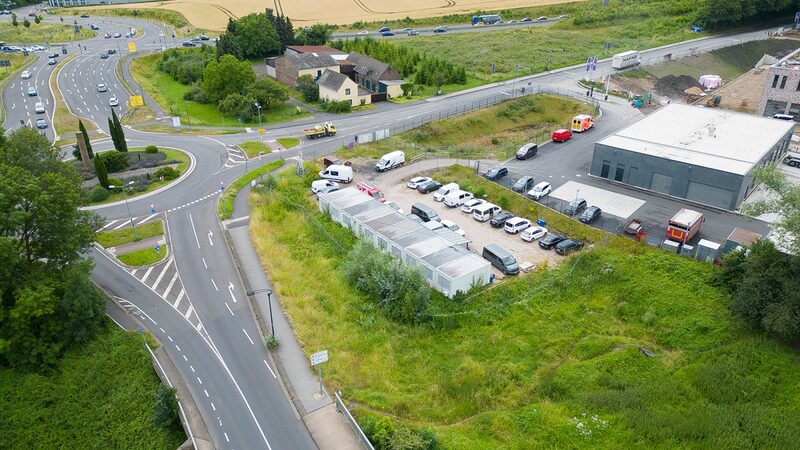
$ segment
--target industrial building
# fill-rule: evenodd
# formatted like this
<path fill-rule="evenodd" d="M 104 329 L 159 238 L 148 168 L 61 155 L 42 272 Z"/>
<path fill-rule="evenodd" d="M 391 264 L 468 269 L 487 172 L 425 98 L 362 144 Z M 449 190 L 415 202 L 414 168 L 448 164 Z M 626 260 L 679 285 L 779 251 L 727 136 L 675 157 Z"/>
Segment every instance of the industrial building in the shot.
<path fill-rule="evenodd" d="M 334 221 L 351 230 L 354 234 L 411 266 L 418 267 L 430 285 L 451 299 L 458 291 L 467 292 L 473 287 L 487 285 L 491 271 L 490 263 L 466 248 L 470 241 L 446 228 L 431 230 L 354 188 L 348 188 L 337 191 L 319 195 L 319 207 L 321 211 L 327 213 Z"/>
<path fill-rule="evenodd" d="M 769 117 L 778 114 L 792 115 L 795 121 L 800 121 L 800 48 L 786 56 L 775 62 L 768 67 L 764 85 L 758 108 L 758 114 Z"/>
<path fill-rule="evenodd" d="M 594 176 L 727 210 L 735 210 L 754 189 L 753 171 L 767 164 L 778 161 L 784 156 L 791 139 L 794 122 L 755 116 L 720 109 L 671 104 L 596 143 L 590 173 Z"/>

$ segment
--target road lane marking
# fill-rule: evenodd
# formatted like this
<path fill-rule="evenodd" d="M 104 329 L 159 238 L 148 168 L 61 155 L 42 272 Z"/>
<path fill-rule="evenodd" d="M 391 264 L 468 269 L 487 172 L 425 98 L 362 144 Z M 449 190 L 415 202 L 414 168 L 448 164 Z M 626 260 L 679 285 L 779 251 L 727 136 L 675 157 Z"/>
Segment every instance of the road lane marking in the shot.
<path fill-rule="evenodd" d="M 199 376 L 197 377 L 196 377 L 199 383 L 200 384 L 202 385 L 203 384 L 202 381 Z"/>
<path fill-rule="evenodd" d="M 213 279 L 212 277 L 211 281 L 213 286 L 215 287 L 216 291 L 220 291 L 219 290 L 216 284 Z"/>
<path fill-rule="evenodd" d="M 276 375 L 275 374 L 269 365 L 266 360 L 263 360 L 264 363 L 274 378 L 277 379 Z"/>
<path fill-rule="evenodd" d="M 177 271 L 176 271 L 168 285 L 165 291 L 163 292 L 162 297 L 166 298 L 171 290 L 174 284 L 178 277 L 178 275 Z"/>
<path fill-rule="evenodd" d="M 134 269 L 130 271 L 131 275 L 135 276 L 135 275 L 138 271 L 138 269 Z"/>
<path fill-rule="evenodd" d="M 187 320 L 193 311 L 193 307 L 190 303 L 190 305 L 187 311 L 184 315 L 184 316 Z"/>
<path fill-rule="evenodd" d="M 210 246 L 212 246 L 214 245 L 212 240 L 213 234 L 213 232 L 211 231 L 209 231 L 208 236 Z M 192 203 L 194 203 L 193 201 Z"/>
<path fill-rule="evenodd" d="M 205 269 L 208 269 L 208 267 L 204 258 L 202 258 L 202 261 L 204 265 Z"/>
<path fill-rule="evenodd" d="M 169 342 L 174 342 L 173 338 L 170 338 L 172 337 L 168 335 L 167 338 L 171 341 Z"/>
<path fill-rule="evenodd" d="M 183 359 L 187 362 L 188 362 L 188 358 L 184 355 L 182 355 Z"/>
<path fill-rule="evenodd" d="M 145 282 L 150 274 L 154 268 L 154 266 L 152 266 L 148 268 L 143 277 L 140 281 Z"/>
<path fill-rule="evenodd" d="M 159 214 L 153 214 L 138 222 L 137 221 L 137 225 L 140 225 L 148 221 L 154 217 L 158 215 Z"/>
<path fill-rule="evenodd" d="M 227 303 L 228 302 L 224 302 L 224 303 L 226 307 L 229 311 L 232 316 L 236 316 L 235 315 Z"/>
<path fill-rule="evenodd" d="M 185 289 L 182 288 L 174 305 L 173 303 L 173 305 L 176 309 L 178 305 L 185 294 Z"/>
<path fill-rule="evenodd" d="M 165 330 L 163 328 L 159 328 L 161 332 L 165 334 Z"/>
<path fill-rule="evenodd" d="M 213 411 L 217 411 L 216 410 L 215 406 L 213 402 L 210 402 L 211 406 Z"/>
<path fill-rule="evenodd" d="M 208 399 L 210 397 L 206 389 L 203 390 L 203 391 L 205 394 Z"/>
<path fill-rule="evenodd" d="M 123 220 L 123 222 L 119 225 L 114 228 L 113 229 L 113 230 L 117 230 L 126 226 L 127 226 L 129 222 L 130 224 L 130 220 Z"/>
<path fill-rule="evenodd" d="M 254 343 L 253 341 L 248 334 L 245 329 L 242 329 L 243 332 L 249 341 L 250 341 L 251 345 L 254 345 Z"/>
<path fill-rule="evenodd" d="M 180 352 L 181 351 L 180 347 L 176 344 L 175 345 L 176 349 Z"/>
<path fill-rule="evenodd" d="M 193 373 L 195 373 L 195 370 L 193 366 L 191 365 L 189 366 Z"/>
<path fill-rule="evenodd" d="M 230 441 L 226 432 L 223 432 L 224 436 L 226 440 L 226 442 L 230 442 Z"/>
<path fill-rule="evenodd" d="M 164 267 L 161 272 L 152 286 L 153 291 L 155 291 L 166 273 L 169 267 L 171 266 L 174 259 L 170 258 L 167 263 Z"/>
<path fill-rule="evenodd" d="M 231 297 L 234 303 L 237 303 L 237 301 L 233 293 L 234 287 L 233 283 L 231 282 L 229 282 L 229 284 L 228 289 Z"/>
<path fill-rule="evenodd" d="M 200 246 L 198 236 L 196 232 L 195 227 L 193 221 L 192 215 L 190 213 L 189 215 L 190 221 L 193 233 L 196 240 L 196 243 L 199 250 L 200 248 Z"/>

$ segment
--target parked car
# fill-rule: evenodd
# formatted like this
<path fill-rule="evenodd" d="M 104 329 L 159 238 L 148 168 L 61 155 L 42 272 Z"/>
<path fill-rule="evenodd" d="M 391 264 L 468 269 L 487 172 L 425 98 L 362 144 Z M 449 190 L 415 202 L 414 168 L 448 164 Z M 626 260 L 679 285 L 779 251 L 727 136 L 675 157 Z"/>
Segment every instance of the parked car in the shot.
<path fill-rule="evenodd" d="M 495 215 L 490 222 L 490 226 L 497 228 L 502 228 L 508 220 L 509 220 L 517 216 L 516 215 L 507 211 L 504 211 L 500 213 Z"/>
<path fill-rule="evenodd" d="M 403 209 L 399 207 L 400 206 L 393 202 L 388 201 L 390 202 L 385 202 L 384 204 L 390 207 L 396 211 L 401 214 L 405 214 Z"/>
<path fill-rule="evenodd" d="M 182 44 L 183 47 L 196 47 L 196 43 L 193 42 L 189 40 L 190 41 L 183 41 Z"/>
<path fill-rule="evenodd" d="M 590 206 L 580 215 L 579 219 L 582 223 L 589 224 L 593 222 L 598 219 L 601 215 L 601 209 L 596 206 Z"/>
<path fill-rule="evenodd" d="M 369 32 L 367 31 L 360 31 L 356 34 L 359 36 L 364 36 L 369 34 Z"/>
<path fill-rule="evenodd" d="M 532 18 L 528 17 L 524 17 L 526 18 L 520 19 L 520 22 L 531 22 L 533 21 Z"/>
<path fill-rule="evenodd" d="M 464 203 L 461 208 L 462 212 L 464 212 L 470 214 L 472 213 L 474 208 L 482 204 L 486 203 L 486 200 L 472 198 L 474 199 L 469 200 L 465 202 Z"/>
<path fill-rule="evenodd" d="M 39 129 L 46 129 L 48 126 L 48 124 L 46 120 L 42 118 L 40 118 L 36 120 L 36 127 Z"/>
<path fill-rule="evenodd" d="M 118 97 L 111 97 L 109 100 L 109 106 L 114 107 L 119 106 L 119 102 L 117 98 Z"/>
<path fill-rule="evenodd" d="M 515 191 L 521 193 L 526 192 L 532 188 L 534 184 L 534 176 L 523 176 L 515 182 L 511 189 Z"/>
<path fill-rule="evenodd" d="M 558 129 L 553 132 L 551 137 L 553 142 L 564 142 L 572 138 L 572 131 L 565 129 Z"/>
<path fill-rule="evenodd" d="M 417 191 L 423 194 L 427 194 L 435 191 L 439 189 L 442 185 L 442 184 L 436 181 L 429 181 L 422 184 L 417 187 Z"/>
<path fill-rule="evenodd" d="M 557 254 L 565 256 L 575 251 L 582 249 L 584 245 L 583 242 L 570 239 L 568 239 L 558 243 L 555 247 L 555 250 Z"/>
<path fill-rule="evenodd" d="M 538 153 L 538 144 L 534 143 L 527 143 L 520 147 L 517 151 L 515 155 L 516 159 L 521 160 L 525 160 L 530 158 L 534 156 Z"/>
<path fill-rule="evenodd" d="M 552 188 L 550 182 L 541 182 L 535 186 L 531 190 L 526 193 L 531 198 L 535 200 L 539 200 L 550 193 Z"/>
<path fill-rule="evenodd" d="M 437 212 L 430 207 L 422 203 L 417 202 L 413 204 L 411 210 L 411 214 L 415 215 L 420 218 L 423 222 L 438 221 L 440 218 Z"/>
<path fill-rule="evenodd" d="M 492 181 L 497 181 L 508 174 L 508 169 L 502 166 L 498 166 L 488 170 L 488 171 L 484 173 L 484 177 Z"/>
<path fill-rule="evenodd" d="M 461 190 L 458 190 L 451 192 L 445 196 L 443 201 L 446 206 L 451 207 L 456 207 L 460 206 L 473 199 L 473 194 L 469 192 Z"/>
<path fill-rule="evenodd" d="M 28 96 L 32 96 L 33 97 L 38 95 L 36 88 L 31 86 L 31 87 L 28 88 L 27 93 Z"/>
<path fill-rule="evenodd" d="M 407 187 L 411 189 L 417 189 L 421 184 L 426 183 L 433 180 L 429 177 L 425 177 L 419 176 L 421 177 L 415 177 L 411 179 L 407 182 Z"/>
<path fill-rule="evenodd" d="M 98 92 L 107 92 L 107 86 L 103 83 L 98 83 L 96 86 Z"/>
<path fill-rule="evenodd" d="M 515 258 L 508 252 L 497 244 L 490 244 L 485 246 L 482 253 L 483 258 L 490 262 L 495 267 L 506 275 L 513 275 L 519 273 L 519 266 Z"/>
<path fill-rule="evenodd" d="M 538 244 L 542 249 L 549 250 L 556 246 L 559 243 L 567 239 L 565 236 L 551 233 L 548 232 L 546 235 L 539 240 Z"/>
<path fill-rule="evenodd" d="M 433 32 L 436 33 L 443 33 L 447 32 L 447 28 L 443 26 L 439 26 L 435 28 L 434 28 Z"/>
<path fill-rule="evenodd" d="M 481 222 L 485 222 L 493 217 L 497 214 L 501 213 L 502 209 L 498 206 L 488 202 L 483 203 L 472 208 L 472 216 L 474 220 Z"/>
<path fill-rule="evenodd" d="M 441 224 L 446 228 L 452 231 L 461 236 L 465 237 L 465 231 L 458 226 L 455 222 L 448 220 L 441 220 Z"/>
<path fill-rule="evenodd" d="M 571 217 L 579 214 L 587 208 L 587 203 L 585 199 L 580 198 L 576 198 L 576 199 L 572 201 L 564 207 L 563 213 Z"/>
<path fill-rule="evenodd" d="M 339 183 L 325 179 L 312 181 L 311 188 L 312 193 L 316 194 L 333 192 L 340 189 Z"/>
<path fill-rule="evenodd" d="M 32 77 L 32 73 L 28 70 L 24 70 L 21 75 L 21 78 L 24 79 L 29 79 Z"/>
<path fill-rule="evenodd" d="M 794 155 L 789 154 L 784 158 L 783 163 L 793 167 L 800 167 L 800 156 Z"/>
<path fill-rule="evenodd" d="M 451 193 L 459 190 L 459 185 L 456 183 L 449 183 L 442 186 L 434 193 L 433 197 L 434 201 L 440 202 L 444 201 L 445 197 Z"/>
<path fill-rule="evenodd" d="M 521 239 L 528 242 L 531 242 L 540 238 L 546 235 L 548 231 L 545 227 L 537 226 L 531 226 L 522 231 L 521 235 Z"/>
<path fill-rule="evenodd" d="M 519 217 L 513 217 L 505 222 L 503 229 L 510 234 L 516 234 L 530 227 L 531 221 L 527 219 Z"/>

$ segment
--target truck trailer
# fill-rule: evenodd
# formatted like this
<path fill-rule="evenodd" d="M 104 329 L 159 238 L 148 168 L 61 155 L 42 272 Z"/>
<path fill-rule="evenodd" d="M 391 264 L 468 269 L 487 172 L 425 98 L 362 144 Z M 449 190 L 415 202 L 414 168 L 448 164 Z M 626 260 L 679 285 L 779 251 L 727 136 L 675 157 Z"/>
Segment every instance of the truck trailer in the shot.
<path fill-rule="evenodd" d="M 666 233 L 666 238 L 670 240 L 682 243 L 686 243 L 692 239 L 698 232 L 704 220 L 702 213 L 684 208 L 677 212 L 669 221 Z"/>
<path fill-rule="evenodd" d="M 639 51 L 632 50 L 613 55 L 612 62 L 612 68 L 617 70 L 621 70 L 641 64 L 640 55 Z"/>

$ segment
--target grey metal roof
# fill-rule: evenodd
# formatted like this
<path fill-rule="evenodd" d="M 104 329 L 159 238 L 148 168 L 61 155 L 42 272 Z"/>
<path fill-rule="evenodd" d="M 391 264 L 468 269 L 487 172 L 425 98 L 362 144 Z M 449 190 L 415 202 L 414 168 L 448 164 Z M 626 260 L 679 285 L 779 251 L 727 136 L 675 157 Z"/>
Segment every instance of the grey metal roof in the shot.
<path fill-rule="evenodd" d="M 370 79 L 379 80 L 390 67 L 389 65 L 381 61 L 369 57 L 356 52 L 352 52 L 348 54 L 347 60 L 348 60 L 354 64 L 354 70 L 363 76 Z"/>
<path fill-rule="evenodd" d="M 326 69 L 317 81 L 317 84 L 321 87 L 325 87 L 334 91 L 338 91 L 341 87 L 349 78 L 341 73 L 336 72 L 329 69 Z"/>
<path fill-rule="evenodd" d="M 290 56 L 286 56 L 287 60 L 298 69 L 309 69 L 329 67 L 334 66 L 338 66 L 338 64 L 333 57 L 329 54 L 303 53 L 298 53 Z"/>

